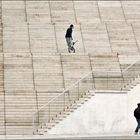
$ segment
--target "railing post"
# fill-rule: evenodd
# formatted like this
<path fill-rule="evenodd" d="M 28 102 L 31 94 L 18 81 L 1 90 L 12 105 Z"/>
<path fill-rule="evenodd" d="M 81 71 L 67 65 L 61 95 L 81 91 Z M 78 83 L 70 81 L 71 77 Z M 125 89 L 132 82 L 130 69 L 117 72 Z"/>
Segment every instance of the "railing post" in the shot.
<path fill-rule="evenodd" d="M 121 71 L 122 82 L 121 85 L 121 89 L 122 91 L 125 87 L 125 77 L 124 79 L 125 76 L 123 72 Z"/>
<path fill-rule="evenodd" d="M 135 67 L 135 63 L 134 66 L 134 76 L 133 81 L 136 76 L 136 72 L 135 69 L 136 71 Z"/>
<path fill-rule="evenodd" d="M 79 99 L 79 81 L 78 83 L 78 101 Z"/>
<path fill-rule="evenodd" d="M 108 88 L 108 79 L 109 81 L 108 75 L 108 71 L 107 74 L 107 90 Z"/>
<path fill-rule="evenodd" d="M 64 110 L 65 112 L 65 107 L 66 105 L 65 100 L 66 102 L 65 97 L 65 91 L 64 94 Z"/>
<path fill-rule="evenodd" d="M 33 134 L 34 136 L 36 130 L 35 123 L 36 112 L 33 117 L 32 124 L 32 129 Z"/>
<path fill-rule="evenodd" d="M 50 122 L 50 103 L 49 105 L 49 110 L 48 108 L 49 113 L 48 111 L 49 115 L 48 113 L 49 117 L 49 121 L 47 122 Z"/>
<path fill-rule="evenodd" d="M 70 98 L 70 94 L 68 89 L 67 93 L 68 91 L 68 95 L 69 103 L 71 102 Z"/>
<path fill-rule="evenodd" d="M 92 71 L 92 82 L 93 80 L 92 85 L 92 90 L 96 89 L 95 88 L 95 84 L 94 75 Z"/>

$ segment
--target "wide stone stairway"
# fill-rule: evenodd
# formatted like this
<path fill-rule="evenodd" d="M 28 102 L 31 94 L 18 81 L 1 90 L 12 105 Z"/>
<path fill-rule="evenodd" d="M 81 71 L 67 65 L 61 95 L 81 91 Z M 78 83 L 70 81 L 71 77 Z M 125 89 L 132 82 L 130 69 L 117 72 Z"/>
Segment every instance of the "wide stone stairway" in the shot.
<path fill-rule="evenodd" d="M 140 1 L 80 1 L 30 1 L 23 0 L 19 1 L 1 1 L 0 4 L 0 102 L 0 135 L 28 135 L 37 134 L 46 132 L 75 110 L 82 104 L 92 98 L 93 94 L 90 93 L 90 90 L 99 91 L 113 91 L 126 92 L 130 90 L 139 83 L 140 70 L 140 22 Z M 75 45 L 76 53 L 68 53 L 67 46 L 65 39 L 65 33 L 70 24 L 74 24 L 73 39 L 78 41 Z"/>
<path fill-rule="evenodd" d="M 33 55 L 25 53 L 5 53 L 3 59 L 4 57 L 4 72 L 2 68 L 3 73 L 2 82 L 4 77 L 4 83 L 2 83 L 2 97 L 1 95 L 2 103 L 1 101 L 3 112 L 3 116 L 2 118 L 3 122 L 1 134 L 5 133 L 5 129 L 7 134 L 32 134 L 32 128 L 33 114 L 41 108 L 48 102 L 59 95 L 63 93 L 64 89 L 68 89 L 70 96 L 71 103 L 69 101 L 69 97 L 66 93 L 65 98 L 67 106 L 74 101 L 78 100 L 81 96 L 85 98 L 87 96 L 91 97 L 90 93 L 86 95 L 84 95 L 83 91 L 94 90 L 110 90 L 127 91 L 132 88 L 128 86 L 126 89 L 123 84 L 127 85 L 127 83 L 134 81 L 135 77 L 139 74 L 139 63 L 131 67 L 129 71 L 122 73 L 122 71 L 126 68 L 133 62 L 140 57 L 131 57 L 131 62 L 128 63 L 128 58 L 124 58 L 123 56 L 118 57 L 118 55 L 114 53 L 107 54 L 103 55 L 75 54 L 62 53 L 52 54 L 46 54 L 34 53 Z M 47 115 L 42 112 L 49 110 L 47 108 L 43 108 L 43 110 L 39 111 L 39 117 L 38 115 L 39 122 L 35 121 L 36 125 L 44 123 L 42 120 Z M 64 95 L 54 102 L 58 102 L 57 106 L 59 105 L 60 112 L 62 112 L 63 101 Z M 71 89 L 68 88 L 72 86 L 82 77 L 85 77 L 79 83 L 78 87 L 80 92 L 77 91 L 77 85 Z M 53 111 L 55 115 L 58 113 L 58 109 L 53 103 Z M 84 101 L 82 101 L 77 104 L 79 104 Z M 125 82 L 122 81 L 125 80 Z M 67 93 L 67 91 L 64 92 Z"/>

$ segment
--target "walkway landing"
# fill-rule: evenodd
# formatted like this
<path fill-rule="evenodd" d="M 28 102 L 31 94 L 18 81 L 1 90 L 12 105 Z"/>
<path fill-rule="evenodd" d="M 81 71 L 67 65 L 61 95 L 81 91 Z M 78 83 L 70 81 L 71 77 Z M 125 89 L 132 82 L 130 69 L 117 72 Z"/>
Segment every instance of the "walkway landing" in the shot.
<path fill-rule="evenodd" d="M 109 134 L 93 135 L 48 135 L 38 136 L 34 135 L 36 136 L 28 135 L 14 135 L 0 136 L 0 140 L 6 140 L 4 139 L 11 140 L 67 140 L 65 139 L 69 140 L 67 139 L 72 140 L 140 140 L 140 134 L 138 135 L 131 134 L 125 133 L 127 134 Z"/>

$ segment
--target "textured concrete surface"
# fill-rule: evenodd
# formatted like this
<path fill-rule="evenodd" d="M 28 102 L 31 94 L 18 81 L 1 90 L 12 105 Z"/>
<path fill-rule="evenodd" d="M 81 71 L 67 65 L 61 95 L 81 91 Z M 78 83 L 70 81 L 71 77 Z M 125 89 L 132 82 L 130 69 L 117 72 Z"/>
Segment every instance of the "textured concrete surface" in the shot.
<path fill-rule="evenodd" d="M 67 87 L 76 81 L 89 71 L 94 70 L 98 70 L 105 71 L 105 70 L 121 72 L 123 70 L 137 59 L 139 59 L 140 49 L 140 1 L 59 1 L 22 1 L 24 0 L 16 1 L 12 1 L 0 1 L 0 102 L 0 108 L 1 112 L 0 117 L 0 134 L 32 134 L 32 113 L 44 104 L 49 99 L 60 93 Z M 75 45 L 76 50 L 76 54 L 67 54 L 67 45 L 65 39 L 65 32 L 70 23 L 75 25 L 73 38 L 79 42 Z M 97 82 L 96 87 L 102 88 L 107 87 L 106 80 L 101 79 L 94 82 Z M 130 80 L 133 76 L 129 77 L 130 73 L 126 73 L 126 82 Z M 134 69 L 139 69 L 139 64 L 131 70 L 131 74 Z"/>

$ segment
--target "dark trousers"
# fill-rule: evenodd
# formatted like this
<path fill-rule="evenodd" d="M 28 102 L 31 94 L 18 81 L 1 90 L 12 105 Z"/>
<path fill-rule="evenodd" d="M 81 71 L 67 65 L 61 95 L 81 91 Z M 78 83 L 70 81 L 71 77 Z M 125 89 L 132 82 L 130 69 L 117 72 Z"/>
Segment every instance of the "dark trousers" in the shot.
<path fill-rule="evenodd" d="M 140 119 L 136 119 L 138 124 L 137 125 L 135 132 L 138 133 L 138 132 L 140 128 Z"/>

